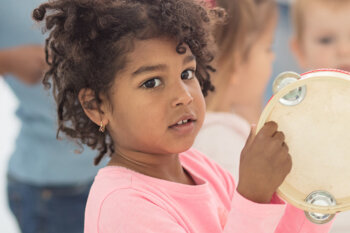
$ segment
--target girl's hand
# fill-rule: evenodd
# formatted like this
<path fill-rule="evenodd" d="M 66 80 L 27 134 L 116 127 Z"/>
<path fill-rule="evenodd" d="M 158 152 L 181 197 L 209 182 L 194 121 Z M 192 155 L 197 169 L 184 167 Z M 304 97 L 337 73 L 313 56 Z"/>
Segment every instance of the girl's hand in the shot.
<path fill-rule="evenodd" d="M 3 65 L 3 73 L 10 73 L 19 78 L 23 82 L 29 84 L 34 84 L 38 82 L 42 79 L 44 72 L 47 67 L 45 60 L 45 56 L 44 47 L 37 45 L 28 45 L 24 46 L 20 46 L 16 47 L 3 51 L 2 55 L 5 61 L 5 65 Z"/>
<path fill-rule="evenodd" d="M 284 180 L 287 175 L 291 170 L 292 166 L 292 162 L 291 157 L 288 152 L 288 146 L 284 143 L 285 135 L 281 132 L 277 131 L 277 123 L 273 122 L 267 122 L 262 128 L 256 136 L 253 127 L 241 154 L 239 177 L 239 182 L 237 187 L 237 191 L 246 198 L 254 202 L 261 203 L 269 203 L 274 193 Z"/>

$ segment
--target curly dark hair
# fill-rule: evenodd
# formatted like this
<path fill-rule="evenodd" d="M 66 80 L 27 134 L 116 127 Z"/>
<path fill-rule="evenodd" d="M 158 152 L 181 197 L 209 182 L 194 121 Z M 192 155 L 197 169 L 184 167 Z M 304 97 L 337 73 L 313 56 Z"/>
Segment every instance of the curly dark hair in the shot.
<path fill-rule="evenodd" d="M 43 83 L 48 88 L 53 87 L 53 94 L 57 103 L 58 125 L 57 138 L 61 130 L 80 145 L 85 144 L 99 151 L 94 163 L 98 164 L 105 154 L 111 156 L 114 152 L 113 142 L 108 132 L 103 133 L 99 132 L 99 127 L 86 116 L 78 98 L 79 90 L 86 88 L 94 90 L 97 107 L 101 103 L 100 94 L 104 92 L 107 96 L 111 86 L 119 71 L 123 69 L 127 63 L 126 56 L 132 49 L 132 44 L 135 39 L 143 40 L 163 36 L 176 39 L 178 43 L 176 51 L 182 55 L 185 51 L 183 45 L 184 43 L 188 45 L 197 62 L 196 76 L 199 81 L 204 97 L 210 91 L 214 90 L 210 80 L 210 72 L 215 70 L 209 65 L 213 59 L 213 42 L 211 38 L 211 28 L 217 23 L 222 21 L 226 16 L 224 11 L 218 8 L 207 9 L 205 3 L 199 3 L 195 0 L 54 0 L 42 4 L 33 11 L 33 19 L 39 22 L 46 21 L 42 31 L 50 31 L 45 45 L 46 61 L 49 65 L 49 69 L 45 74 Z M 91 102 L 86 105 L 91 107 Z"/>

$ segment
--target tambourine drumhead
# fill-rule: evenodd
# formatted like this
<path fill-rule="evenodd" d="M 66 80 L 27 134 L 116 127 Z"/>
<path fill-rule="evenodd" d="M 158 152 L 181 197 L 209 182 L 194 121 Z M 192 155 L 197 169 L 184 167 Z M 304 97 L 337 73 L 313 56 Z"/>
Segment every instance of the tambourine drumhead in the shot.
<path fill-rule="evenodd" d="M 270 101 L 265 108 L 261 116 L 257 127 L 257 131 L 261 129 L 265 122 L 274 121 L 278 123 L 278 130 L 284 132 L 293 164 L 292 170 L 278 190 L 278 194 L 284 199 L 295 206 L 306 211 L 312 212 L 332 214 L 341 211 L 350 210 L 350 75 L 341 71 L 316 71 L 302 75 L 302 79 L 296 81 L 281 89 Z M 317 206 L 306 202 L 305 200 L 313 191 L 325 191 L 332 195 L 336 203 L 334 206 Z M 292 91 L 305 85 L 306 92 L 303 100 L 298 104 L 290 106 L 281 103 L 280 99 Z"/>

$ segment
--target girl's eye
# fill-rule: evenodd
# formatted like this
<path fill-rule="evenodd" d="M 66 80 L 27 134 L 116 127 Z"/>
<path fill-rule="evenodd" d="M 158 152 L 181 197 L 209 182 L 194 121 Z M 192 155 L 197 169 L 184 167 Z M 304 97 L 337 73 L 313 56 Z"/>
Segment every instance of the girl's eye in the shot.
<path fill-rule="evenodd" d="M 161 84 L 161 80 L 158 78 L 153 78 L 148 80 L 142 84 L 142 87 L 147 88 L 154 88 L 160 85 Z"/>
<path fill-rule="evenodd" d="M 185 80 L 189 80 L 195 77 L 194 76 L 195 71 L 190 69 L 188 69 L 186 70 L 181 73 L 181 79 Z"/>
<path fill-rule="evenodd" d="M 331 44 L 334 40 L 334 38 L 332 37 L 322 37 L 318 39 L 318 42 L 323 45 L 327 45 Z"/>

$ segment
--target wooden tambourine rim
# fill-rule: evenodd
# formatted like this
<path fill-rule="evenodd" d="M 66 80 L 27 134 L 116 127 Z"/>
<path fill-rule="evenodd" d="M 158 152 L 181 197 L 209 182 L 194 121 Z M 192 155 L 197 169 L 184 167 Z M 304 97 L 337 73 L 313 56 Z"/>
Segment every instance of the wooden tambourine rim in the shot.
<path fill-rule="evenodd" d="M 336 70 L 315 70 L 317 71 L 310 72 L 303 74 L 301 79 L 283 88 L 271 98 L 269 102 L 264 109 L 258 122 L 257 127 L 256 133 L 258 133 L 265 123 L 267 118 L 270 114 L 276 104 L 278 104 L 280 99 L 291 91 L 299 87 L 311 82 L 315 79 L 321 78 L 325 80 L 329 80 L 333 82 L 336 80 L 340 82 L 350 81 L 350 73 L 340 71 Z M 314 212 L 328 214 L 332 214 L 343 211 L 350 210 L 350 196 L 341 200 L 341 203 L 334 206 L 328 206 L 324 207 L 319 206 L 315 206 L 307 203 L 303 200 L 298 199 L 288 194 L 288 190 L 295 189 L 287 184 L 283 184 L 284 189 L 279 187 L 277 191 L 277 194 L 286 201 L 296 207 L 309 212 Z"/>

